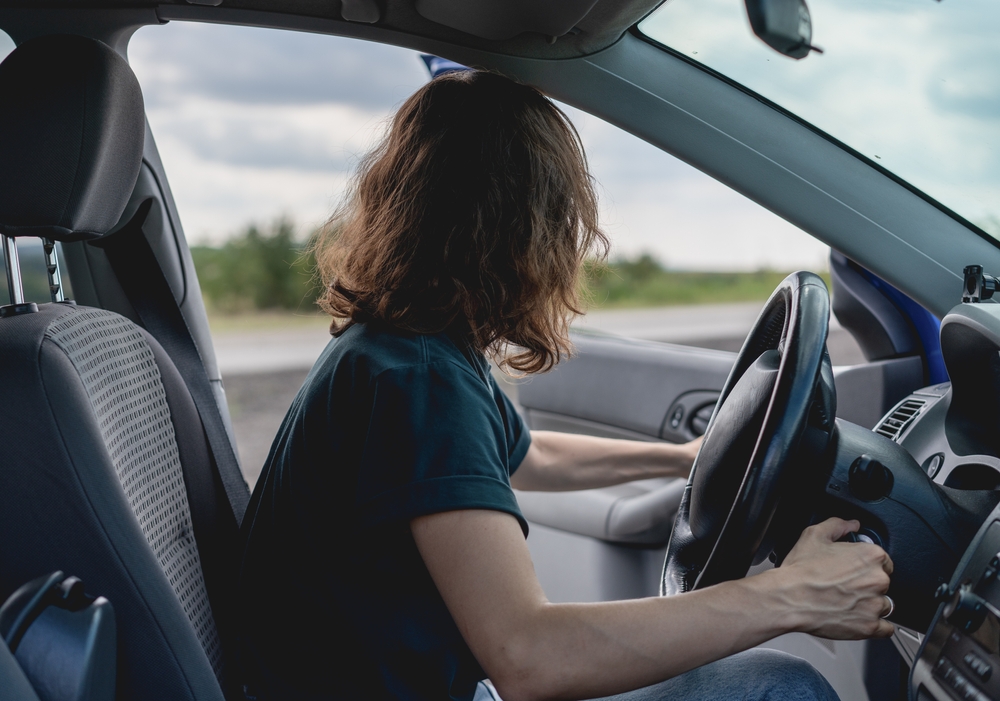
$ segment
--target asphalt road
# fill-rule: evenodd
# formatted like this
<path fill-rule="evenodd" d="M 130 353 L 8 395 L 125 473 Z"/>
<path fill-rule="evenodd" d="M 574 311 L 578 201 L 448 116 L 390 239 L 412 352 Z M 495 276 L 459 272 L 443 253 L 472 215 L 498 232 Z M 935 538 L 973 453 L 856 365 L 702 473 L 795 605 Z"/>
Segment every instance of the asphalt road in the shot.
<path fill-rule="evenodd" d="M 237 443 L 245 474 L 251 485 L 255 482 L 283 417 L 312 365 L 330 339 L 325 323 L 319 322 L 314 325 L 219 332 L 214 335 L 215 349 L 224 380 Z M 737 351 L 756 318 L 762 303 L 735 304 L 593 312 L 575 322 L 575 328 L 642 339 L 732 351 Z M 850 335 L 832 319 L 828 344 L 834 365 L 846 365 L 863 362 L 863 356 Z"/>

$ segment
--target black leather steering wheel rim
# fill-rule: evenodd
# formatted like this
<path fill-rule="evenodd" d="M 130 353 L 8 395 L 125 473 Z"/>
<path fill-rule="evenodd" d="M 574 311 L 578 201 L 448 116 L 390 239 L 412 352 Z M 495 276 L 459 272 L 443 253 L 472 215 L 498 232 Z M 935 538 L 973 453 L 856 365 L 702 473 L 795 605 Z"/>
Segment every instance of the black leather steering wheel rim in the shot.
<path fill-rule="evenodd" d="M 825 362 L 828 375 L 829 365 L 826 347 L 830 309 L 829 293 L 822 279 L 810 272 L 795 272 L 783 280 L 768 299 L 737 358 L 706 431 L 704 442 L 682 497 L 668 547 L 662 576 L 661 595 L 671 595 L 745 576 L 761 548 L 779 504 L 790 461 L 809 422 L 810 411 L 830 414 L 819 419 L 831 423 L 835 400 L 832 395 L 832 377 L 827 378 L 826 402 L 814 402 Z M 756 421 L 740 416 L 748 402 L 756 413 Z M 730 423 L 746 423 L 733 430 Z"/>

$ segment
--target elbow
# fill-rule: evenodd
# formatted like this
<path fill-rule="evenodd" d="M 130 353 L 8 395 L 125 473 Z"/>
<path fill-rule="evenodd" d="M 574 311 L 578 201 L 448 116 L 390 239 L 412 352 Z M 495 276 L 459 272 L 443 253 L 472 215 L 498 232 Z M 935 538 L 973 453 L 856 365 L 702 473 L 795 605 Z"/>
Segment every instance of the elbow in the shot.
<path fill-rule="evenodd" d="M 491 675 L 490 679 L 497 691 L 497 693 L 502 701 L 538 701 L 542 698 L 522 680 L 507 677 L 495 678 Z"/>
<path fill-rule="evenodd" d="M 490 680 L 495 687 L 500 698 L 504 701 L 544 701 L 555 697 L 543 692 L 534 682 L 531 676 L 520 676 L 516 675 L 502 676 L 498 678 L 491 676 Z"/>
<path fill-rule="evenodd" d="M 503 701 L 543 701 L 560 697 L 555 684 L 559 672 L 556 661 L 546 659 L 543 646 L 525 636 L 516 636 L 517 639 L 508 640 L 497 648 L 488 665 L 483 666 L 489 670 L 490 679 Z"/>

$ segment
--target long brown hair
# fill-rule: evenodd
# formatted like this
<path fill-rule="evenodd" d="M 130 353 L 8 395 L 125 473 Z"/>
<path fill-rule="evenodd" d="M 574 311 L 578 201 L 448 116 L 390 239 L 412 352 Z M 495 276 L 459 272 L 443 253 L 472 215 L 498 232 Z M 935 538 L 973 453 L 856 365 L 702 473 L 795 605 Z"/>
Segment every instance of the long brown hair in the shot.
<path fill-rule="evenodd" d="M 537 90 L 490 72 L 466 71 L 440 76 L 417 91 L 398 110 L 385 137 L 361 162 L 345 205 L 328 223 L 316 244 L 318 271 L 327 288 L 319 305 L 335 318 L 330 329 L 336 336 L 354 322 L 377 320 L 403 330 L 428 334 L 457 328 L 480 350 L 493 354 L 504 367 L 530 373 L 547 370 L 570 351 L 568 328 L 572 316 L 581 313 L 577 279 L 585 256 L 607 254 L 608 241 L 598 226 L 597 200 L 579 136 L 565 114 Z"/>

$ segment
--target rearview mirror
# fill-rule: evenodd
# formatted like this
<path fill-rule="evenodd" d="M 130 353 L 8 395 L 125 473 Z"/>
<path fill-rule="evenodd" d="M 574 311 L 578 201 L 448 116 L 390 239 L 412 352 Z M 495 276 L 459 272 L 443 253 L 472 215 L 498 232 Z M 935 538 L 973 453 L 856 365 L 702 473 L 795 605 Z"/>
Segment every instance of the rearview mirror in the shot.
<path fill-rule="evenodd" d="M 747 12 L 753 32 L 770 47 L 783 54 L 795 59 L 804 58 L 812 50 L 822 53 L 820 49 L 811 45 L 811 20 L 809 11 L 804 0 L 745 0 Z"/>

